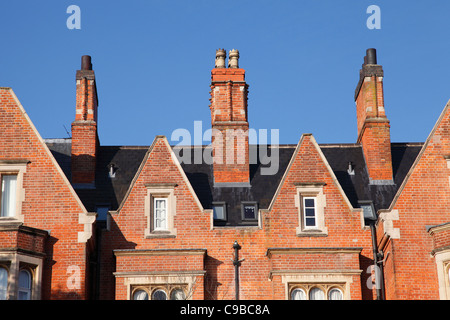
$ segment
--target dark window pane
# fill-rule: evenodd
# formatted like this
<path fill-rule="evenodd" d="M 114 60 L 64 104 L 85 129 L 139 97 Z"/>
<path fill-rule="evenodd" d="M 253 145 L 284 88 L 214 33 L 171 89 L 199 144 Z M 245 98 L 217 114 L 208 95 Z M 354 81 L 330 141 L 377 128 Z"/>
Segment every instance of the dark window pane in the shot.
<path fill-rule="evenodd" d="M 305 219 L 306 221 L 306 226 L 315 226 L 315 218 L 307 218 Z"/>
<path fill-rule="evenodd" d="M 165 292 L 161 290 L 155 290 L 157 291 L 153 292 L 152 296 L 152 300 L 167 300 L 167 296 Z"/>
<path fill-rule="evenodd" d="M 108 212 L 109 211 L 109 207 L 98 207 L 97 210 L 97 220 L 102 221 L 106 221 Z"/>
<path fill-rule="evenodd" d="M 314 217 L 315 215 L 315 209 L 311 208 L 306 208 L 305 211 L 305 215 L 308 217 Z"/>
<path fill-rule="evenodd" d="M 248 205 L 244 206 L 244 218 L 247 219 L 256 219 L 256 217 L 255 206 L 251 205 Z"/>
<path fill-rule="evenodd" d="M 314 207 L 314 201 L 315 203 L 314 199 L 305 199 L 305 207 Z"/>

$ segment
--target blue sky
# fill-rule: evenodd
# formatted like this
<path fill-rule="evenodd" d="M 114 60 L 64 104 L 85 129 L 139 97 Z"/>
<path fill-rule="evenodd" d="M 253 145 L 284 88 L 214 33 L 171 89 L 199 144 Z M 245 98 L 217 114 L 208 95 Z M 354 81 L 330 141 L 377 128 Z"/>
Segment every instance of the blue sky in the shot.
<path fill-rule="evenodd" d="M 0 86 L 12 87 L 43 138 L 65 138 L 75 115 L 75 71 L 80 68 L 82 54 L 91 55 L 96 76 L 99 99 L 99 132 L 101 145 L 150 145 L 156 135 L 166 135 L 169 140 L 174 129 L 183 128 L 193 132 L 194 121 L 203 121 L 203 130 L 210 128 L 209 92 L 210 72 L 214 65 L 215 50 L 220 48 L 240 50 L 240 66 L 246 70 L 246 79 L 249 86 L 249 124 L 254 129 L 279 129 L 280 143 L 296 144 L 302 133 L 312 133 L 319 143 L 356 143 L 356 117 L 354 95 L 365 50 L 372 47 L 377 48 L 379 64 L 383 65 L 386 113 L 391 122 L 391 141 L 396 142 L 413 142 L 425 140 L 450 97 L 450 80 L 446 75 L 450 73 L 450 27 L 447 16 L 450 11 L 450 1 L 319 0 L 289 1 L 246 0 L 122 1 L 17 1 L 3 1 L 0 13 L 1 44 L 0 49 Z M 81 10 L 81 30 L 69 30 L 66 25 L 68 5 L 78 5 Z M 381 8 L 381 30 L 367 29 L 367 6 L 375 4 Z"/>

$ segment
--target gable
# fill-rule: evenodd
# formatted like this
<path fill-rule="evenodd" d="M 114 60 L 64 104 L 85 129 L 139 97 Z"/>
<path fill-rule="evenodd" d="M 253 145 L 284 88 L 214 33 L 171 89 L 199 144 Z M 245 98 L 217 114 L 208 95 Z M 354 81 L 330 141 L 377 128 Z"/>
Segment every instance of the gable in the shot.
<path fill-rule="evenodd" d="M 331 183 L 337 187 L 339 192 L 349 209 L 353 209 L 352 205 L 340 184 L 328 162 L 319 146 L 311 134 L 303 134 L 292 156 L 289 164 L 275 194 L 269 207 L 270 211 L 282 189 L 286 184 L 303 183 Z"/>
<path fill-rule="evenodd" d="M 438 185 L 448 187 L 448 180 L 447 165 L 450 154 L 450 100 L 444 108 L 442 112 L 412 165 L 409 169 L 390 206 L 387 211 L 391 211 L 396 205 L 405 189 L 409 186 L 413 188 L 417 187 L 419 190 L 423 188 L 418 182 L 423 178 L 427 179 L 427 176 L 432 175 L 431 180 L 432 184 L 427 187 L 427 189 L 432 189 Z M 417 177 L 412 181 L 412 175 Z M 441 198 L 443 200 L 448 198 Z"/>
<path fill-rule="evenodd" d="M 171 183 L 176 184 L 183 181 L 197 204 L 199 209 L 203 212 L 203 208 L 186 175 L 168 142 L 166 137 L 157 135 L 152 144 L 149 148 L 140 165 L 117 211 L 120 212 L 127 202 L 132 193 L 134 188 L 142 188 L 143 184 L 154 183 Z"/>
<path fill-rule="evenodd" d="M 23 184 L 24 192 L 23 211 L 25 223 L 36 228 L 51 230 L 55 228 L 52 223 L 53 219 L 44 220 L 42 215 L 48 216 L 70 213 L 76 213 L 78 217 L 76 223 L 79 227 L 78 240 L 85 243 L 92 233 L 92 224 L 94 217 L 89 217 L 87 211 L 72 187 L 67 178 L 41 137 L 11 88 L 0 88 L 0 128 L 0 161 L 19 161 L 26 162 L 26 171 Z"/>

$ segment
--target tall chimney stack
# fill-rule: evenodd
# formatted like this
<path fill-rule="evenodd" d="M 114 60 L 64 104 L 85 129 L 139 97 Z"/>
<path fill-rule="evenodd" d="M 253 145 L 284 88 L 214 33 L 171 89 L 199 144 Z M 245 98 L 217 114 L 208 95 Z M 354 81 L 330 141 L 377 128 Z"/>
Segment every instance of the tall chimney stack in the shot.
<path fill-rule="evenodd" d="M 95 181 L 96 158 L 97 150 L 99 143 L 97 131 L 97 114 L 98 102 L 95 78 L 95 74 L 92 68 L 91 57 L 86 55 L 82 57 L 81 70 L 76 71 L 76 109 L 75 120 L 72 124 L 72 153 L 71 158 L 72 180 L 72 184 L 85 184 L 94 185 Z"/>
<path fill-rule="evenodd" d="M 216 54 L 215 67 L 211 72 L 211 92 L 210 105 L 213 134 L 212 136 L 213 156 L 214 186 L 250 186 L 250 181 L 249 154 L 247 104 L 248 86 L 245 81 L 245 70 L 239 68 L 239 51 L 234 49 L 229 51 L 229 59 L 228 68 L 225 67 L 225 63 L 226 53 L 224 49 L 217 49 Z"/>
<path fill-rule="evenodd" d="M 364 62 L 360 71 L 360 78 L 355 92 L 355 96 L 357 115 L 357 124 L 358 134 L 357 143 L 361 143 L 363 150 L 368 170 L 370 180 L 372 184 L 393 184 L 393 175 L 391 151 L 390 129 L 390 125 L 385 113 L 383 87 L 383 81 L 384 73 L 381 65 L 377 65 L 377 60 L 376 49 L 371 48 L 366 51 Z"/>

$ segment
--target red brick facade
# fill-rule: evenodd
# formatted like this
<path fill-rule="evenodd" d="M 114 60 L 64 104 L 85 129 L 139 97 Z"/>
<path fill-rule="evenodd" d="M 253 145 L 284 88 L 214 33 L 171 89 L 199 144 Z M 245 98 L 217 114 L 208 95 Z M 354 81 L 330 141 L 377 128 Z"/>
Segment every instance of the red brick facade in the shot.
<path fill-rule="evenodd" d="M 89 217 L 84 207 L 47 147 L 37 132 L 12 90 L 8 88 L 0 88 L 0 172 L 18 174 L 18 179 L 16 217 L 0 217 L 0 264 L 8 269 L 10 277 L 15 272 L 14 268 L 28 268 L 35 274 L 41 273 L 41 281 L 32 285 L 41 287 L 41 291 L 31 298 L 54 299 L 84 299 L 89 298 L 87 284 L 88 262 L 86 257 L 88 236 L 92 231 L 93 217 Z M 11 299 L 17 298 L 17 292 L 13 290 L 13 284 L 9 284 L 8 294 Z M 73 275 L 73 285 L 68 285 L 68 278 Z M 19 267 L 14 265 L 15 258 L 21 261 Z M 15 231 L 10 229 L 16 224 Z"/>
<path fill-rule="evenodd" d="M 366 300 L 383 299 L 450 299 L 450 179 L 450 106 L 446 106 L 426 142 L 418 146 L 400 145 L 401 149 L 390 141 L 389 125 L 384 108 L 382 67 L 377 64 L 374 49 L 368 49 L 355 95 L 358 130 L 357 144 L 319 145 L 311 134 L 303 134 L 296 146 L 272 146 L 271 153 L 278 152 L 280 171 L 271 176 L 263 176 L 260 163 L 249 163 L 247 95 L 248 91 L 244 70 L 239 67 L 237 50 L 230 51 L 230 64 L 225 68 L 225 52 L 218 49 L 215 68 L 211 72 L 211 126 L 226 139 L 214 139 L 211 146 L 215 159 L 213 164 L 183 164 L 165 136 L 157 136 L 148 148 L 100 146 L 97 135 L 97 96 L 94 72 L 89 57 L 84 56 L 81 70 L 77 72 L 76 116 L 72 126 L 72 140 L 52 144 L 40 137 L 11 89 L 0 87 L 0 175 L 17 175 L 15 215 L 0 217 L 0 268 L 9 271 L 7 299 L 18 299 L 17 283 L 12 280 L 23 269 L 31 270 L 35 281 L 31 299 L 110 299 L 127 300 L 137 298 L 236 299 L 244 300 L 310 298 Z M 227 146 L 226 129 L 240 129 L 244 134 Z M 226 156 L 233 150 L 233 163 L 218 159 L 218 155 Z M 239 289 L 236 293 L 236 264 L 238 264 Z M 107 216 L 100 217 L 101 206 L 108 208 Z M 240 244 L 238 263 L 233 246 Z M 370 208 L 376 213 L 371 219 Z M 95 211 L 99 212 L 95 223 Z"/>
<path fill-rule="evenodd" d="M 449 204 L 450 194 L 448 156 L 450 152 L 450 110 L 447 104 L 399 191 L 389 209 L 381 213 L 378 223 L 380 247 L 386 258 L 385 264 L 386 276 L 386 298 L 391 299 L 450 299 L 448 273 L 448 254 L 450 246 L 450 240 L 446 226 L 450 219 Z M 440 262 L 440 256 L 446 257 Z"/>

